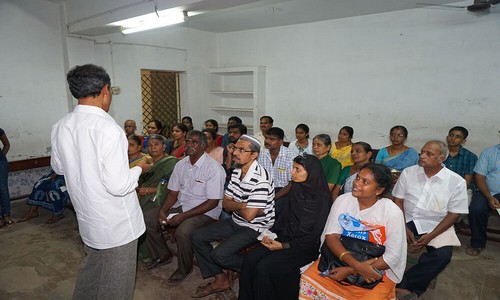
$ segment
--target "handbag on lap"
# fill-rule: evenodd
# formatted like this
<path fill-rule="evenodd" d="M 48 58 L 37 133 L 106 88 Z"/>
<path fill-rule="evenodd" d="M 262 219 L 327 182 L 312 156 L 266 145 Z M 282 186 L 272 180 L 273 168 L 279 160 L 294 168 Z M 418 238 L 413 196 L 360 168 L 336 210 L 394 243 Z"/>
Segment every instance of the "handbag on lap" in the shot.
<path fill-rule="evenodd" d="M 380 227 L 374 227 L 364 224 L 357 220 L 347 215 L 343 214 L 339 216 L 339 221 L 344 229 L 344 232 L 340 239 L 343 246 L 357 260 L 361 262 L 384 255 L 385 250 L 385 246 L 370 241 L 368 237 L 369 235 L 375 236 L 370 231 L 380 230 Z M 318 269 L 321 272 L 327 272 L 335 268 L 349 266 L 338 258 L 330 249 L 325 241 L 321 248 L 321 254 Z M 364 288 L 373 289 L 378 283 L 382 281 L 382 278 L 372 283 L 367 283 L 363 277 L 359 275 L 350 275 L 344 280 L 338 283 L 349 285 L 353 285 Z M 385 272 L 374 268 L 379 274 L 383 275 Z M 351 237 L 352 236 L 358 236 L 367 239 L 362 239 Z M 358 229 L 355 231 L 351 230 L 353 229 Z"/>

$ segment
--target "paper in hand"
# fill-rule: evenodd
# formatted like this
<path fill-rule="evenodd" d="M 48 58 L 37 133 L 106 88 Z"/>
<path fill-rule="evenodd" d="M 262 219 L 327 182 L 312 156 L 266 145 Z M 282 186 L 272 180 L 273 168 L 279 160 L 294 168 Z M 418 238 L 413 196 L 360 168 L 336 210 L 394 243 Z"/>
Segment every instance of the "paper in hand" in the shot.
<path fill-rule="evenodd" d="M 261 240 L 266 236 L 272 240 L 275 240 L 277 237 L 277 235 L 269 230 L 270 229 L 267 229 L 261 233 L 257 238 L 259 241 L 263 241 Z"/>

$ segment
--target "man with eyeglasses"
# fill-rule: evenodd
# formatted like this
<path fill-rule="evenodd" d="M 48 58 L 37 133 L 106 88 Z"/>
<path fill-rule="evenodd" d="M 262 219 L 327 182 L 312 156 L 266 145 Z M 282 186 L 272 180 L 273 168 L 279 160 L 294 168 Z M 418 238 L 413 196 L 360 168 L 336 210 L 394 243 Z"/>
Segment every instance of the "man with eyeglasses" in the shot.
<path fill-rule="evenodd" d="M 196 230 L 191 236 L 195 253 L 203 278 L 215 277 L 214 281 L 208 284 L 199 286 L 193 293 L 192 297 L 199 298 L 228 289 L 231 285 L 223 270 L 227 269 L 240 272 L 244 257 L 240 251 L 258 242 L 257 237 L 272 226 L 275 220 L 274 207 L 274 189 L 271 177 L 267 171 L 258 163 L 257 159 L 261 146 L 259 141 L 253 137 L 243 134 L 233 148 L 233 159 L 236 164 L 224 196 L 223 207 L 227 210 L 232 212 L 232 217 Z M 224 240 L 213 249 L 211 242 Z"/>
<path fill-rule="evenodd" d="M 196 229 L 216 221 L 219 217 L 221 210 L 220 201 L 223 197 L 223 191 L 225 172 L 220 164 L 204 152 L 207 146 L 206 135 L 197 130 L 193 130 L 187 134 L 185 151 L 188 156 L 179 161 L 175 166 L 167 186 L 168 191 L 161 209 L 150 209 L 143 212 L 146 224 L 146 238 L 154 259 L 150 264 L 146 265 L 146 269 L 152 269 L 171 262 L 173 258 L 163 236 L 161 226 L 176 227 L 175 237 L 178 251 L 178 268 L 167 281 L 167 285 L 179 285 L 192 272 L 193 264 L 193 251 L 190 238 L 190 234 Z"/>

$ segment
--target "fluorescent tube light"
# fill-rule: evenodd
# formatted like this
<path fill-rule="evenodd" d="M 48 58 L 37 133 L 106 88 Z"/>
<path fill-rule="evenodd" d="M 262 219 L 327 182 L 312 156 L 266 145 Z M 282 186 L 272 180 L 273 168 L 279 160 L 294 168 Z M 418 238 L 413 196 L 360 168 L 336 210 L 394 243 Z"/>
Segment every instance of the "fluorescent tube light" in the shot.
<path fill-rule="evenodd" d="M 169 10 L 160 11 L 136 17 L 116 22 L 110 24 L 108 25 L 121 26 L 122 28 L 122 34 L 129 34 L 133 33 L 152 29 L 167 26 L 184 22 L 188 14 L 182 11 L 169 9 Z"/>

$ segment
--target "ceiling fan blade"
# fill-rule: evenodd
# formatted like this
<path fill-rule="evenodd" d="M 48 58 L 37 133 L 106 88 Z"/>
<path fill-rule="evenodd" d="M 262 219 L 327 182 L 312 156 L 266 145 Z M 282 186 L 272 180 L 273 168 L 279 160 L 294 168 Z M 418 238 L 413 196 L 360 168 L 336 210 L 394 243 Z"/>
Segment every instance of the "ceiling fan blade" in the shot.
<path fill-rule="evenodd" d="M 471 12 L 478 12 L 486 10 L 490 8 L 491 6 L 490 2 L 486 2 L 484 3 L 475 3 L 471 5 L 467 6 L 467 10 Z"/>

